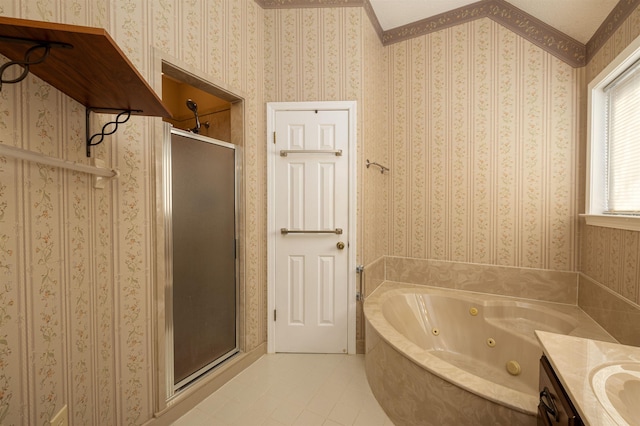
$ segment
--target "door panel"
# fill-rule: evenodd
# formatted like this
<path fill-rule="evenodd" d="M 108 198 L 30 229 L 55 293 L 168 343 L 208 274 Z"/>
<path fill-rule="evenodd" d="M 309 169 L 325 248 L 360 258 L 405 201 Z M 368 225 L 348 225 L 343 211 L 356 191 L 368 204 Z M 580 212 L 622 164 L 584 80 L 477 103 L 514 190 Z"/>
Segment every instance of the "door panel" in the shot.
<path fill-rule="evenodd" d="M 289 166 L 288 184 L 289 192 L 289 219 L 290 229 L 304 229 L 305 209 L 305 163 L 290 163 Z"/>
<path fill-rule="evenodd" d="M 305 316 L 305 260 L 303 256 L 289 256 L 289 263 L 290 267 L 289 272 L 288 290 L 289 310 L 289 323 L 292 325 L 303 325 Z"/>
<path fill-rule="evenodd" d="M 335 192 L 335 168 L 334 164 L 327 164 L 319 163 L 318 195 L 320 200 L 319 211 L 319 222 L 322 229 L 335 229 L 335 206 L 334 204 L 336 195 Z"/>
<path fill-rule="evenodd" d="M 318 323 L 321 325 L 335 325 L 335 305 L 334 301 L 335 295 L 335 287 L 336 283 L 335 276 L 335 257 L 331 256 L 319 256 L 318 281 L 319 294 L 318 301 L 318 310 L 319 314 Z"/>
<path fill-rule="evenodd" d="M 291 124 L 288 128 L 289 138 L 288 136 L 289 144 L 288 143 L 289 149 L 295 149 L 300 150 L 305 149 L 305 143 L 304 145 L 305 140 L 304 135 L 304 125 Z"/>
<path fill-rule="evenodd" d="M 277 233 L 275 247 L 275 307 L 278 315 L 275 326 L 277 352 L 304 352 L 341 353 L 347 351 L 348 337 L 347 309 L 348 305 L 348 251 L 339 249 L 338 242 L 348 243 L 345 237 L 349 235 L 348 180 L 349 172 L 348 149 L 348 111 L 277 111 L 276 116 L 276 152 L 274 210 Z M 324 152 L 289 153 L 285 156 L 280 155 L 280 150 L 330 151 L 342 149 L 342 155 Z M 280 234 L 282 228 L 297 231 L 325 231 L 326 233 L 302 233 Z M 342 228 L 342 234 L 330 233 L 337 228 Z"/>
<path fill-rule="evenodd" d="M 195 373 L 228 354 L 237 350 L 237 299 L 235 241 L 235 214 L 236 170 L 235 149 L 203 141 L 202 139 L 172 134 L 171 144 L 172 202 L 172 259 L 174 371 L 174 382 L 177 386 Z"/>

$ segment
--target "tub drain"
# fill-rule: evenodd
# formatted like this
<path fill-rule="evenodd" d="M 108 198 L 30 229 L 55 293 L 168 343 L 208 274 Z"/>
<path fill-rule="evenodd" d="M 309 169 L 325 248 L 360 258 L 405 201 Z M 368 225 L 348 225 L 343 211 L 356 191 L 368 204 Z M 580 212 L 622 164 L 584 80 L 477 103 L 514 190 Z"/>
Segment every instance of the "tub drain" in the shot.
<path fill-rule="evenodd" d="M 521 368 L 520 364 L 516 361 L 515 360 L 511 360 L 506 363 L 506 368 L 509 374 L 516 376 L 520 374 L 521 372 Z"/>
<path fill-rule="evenodd" d="M 433 335 L 437 336 L 441 333 L 440 332 L 438 328 L 433 328 L 432 331 Z"/>
<path fill-rule="evenodd" d="M 492 338 L 488 338 L 486 342 L 489 347 L 495 347 L 496 343 L 496 341 Z"/>

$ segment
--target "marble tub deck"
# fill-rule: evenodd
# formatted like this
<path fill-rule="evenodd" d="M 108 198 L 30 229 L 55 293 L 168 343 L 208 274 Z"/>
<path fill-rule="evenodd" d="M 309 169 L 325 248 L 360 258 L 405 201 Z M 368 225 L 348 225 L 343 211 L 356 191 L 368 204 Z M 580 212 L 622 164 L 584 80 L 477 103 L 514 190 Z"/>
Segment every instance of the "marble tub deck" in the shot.
<path fill-rule="evenodd" d="M 450 295 L 461 291 L 419 285 L 385 281 L 365 301 L 366 352 L 365 363 L 368 380 L 374 394 L 391 419 L 398 424 L 447 424 L 511 424 L 534 425 L 538 396 L 522 393 L 471 374 L 446 362 L 414 344 L 387 322 L 382 311 L 384 302 L 388 297 L 399 294 L 427 292 Z M 569 334 L 576 336 L 615 342 L 612 337 L 575 305 L 532 300 L 526 299 L 527 303 L 540 304 L 576 318 L 578 326 Z M 463 292 L 481 298 L 494 300 L 499 299 L 515 300 L 515 298 L 483 293 Z"/>

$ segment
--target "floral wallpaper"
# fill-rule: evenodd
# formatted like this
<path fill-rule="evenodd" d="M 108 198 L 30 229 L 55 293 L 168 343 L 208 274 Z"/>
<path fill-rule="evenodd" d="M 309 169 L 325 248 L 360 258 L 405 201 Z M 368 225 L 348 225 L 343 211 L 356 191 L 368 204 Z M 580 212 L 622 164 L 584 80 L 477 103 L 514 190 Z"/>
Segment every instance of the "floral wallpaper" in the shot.
<path fill-rule="evenodd" d="M 386 83 L 386 56 L 387 48 L 383 47 L 363 8 L 358 7 L 320 8 L 274 9 L 265 10 L 265 102 L 353 100 L 358 100 L 358 227 L 358 263 L 369 263 L 386 253 L 386 193 L 390 179 L 388 175 L 371 177 L 375 169 L 364 169 L 366 158 L 383 163 L 388 156 L 386 136 L 388 123 L 384 120 L 387 100 Z M 376 227 L 380 232 L 365 232 Z"/>
<path fill-rule="evenodd" d="M 640 306 L 640 270 L 638 266 L 640 262 L 640 232 L 600 227 L 588 226 L 581 221 L 581 248 L 580 271 L 610 290 L 635 304 Z M 594 78 L 623 50 L 636 38 L 640 35 L 640 8 L 636 8 L 609 39 L 602 46 L 593 57 L 586 67 L 585 98 L 587 84 Z M 582 148 L 586 150 L 586 109 L 581 123 L 585 137 Z M 582 176 L 580 183 L 584 192 L 585 180 Z"/>
<path fill-rule="evenodd" d="M 389 55 L 391 77 L 389 81 L 392 155 L 391 166 L 393 181 L 389 197 L 390 255 L 420 258 L 560 270 L 575 270 L 577 263 L 576 234 L 577 197 L 575 178 L 578 133 L 576 120 L 579 106 L 579 71 L 488 18 L 483 18 L 391 45 Z"/>
<path fill-rule="evenodd" d="M 358 100 L 358 263 L 368 265 L 386 255 L 574 271 L 578 268 L 577 212 L 581 209 L 576 182 L 580 150 L 579 114 L 585 83 L 638 34 L 640 14 L 637 10 L 599 51 L 585 70 L 574 69 L 487 17 L 383 47 L 363 7 L 263 9 L 252 0 L 164 0 L 145 2 L 130 0 L 71 0 L 63 3 L 38 0 L 7 0 L 0 2 L 0 16 L 104 27 L 142 74 L 153 82 L 152 50 L 157 49 L 245 97 L 244 180 L 244 346 L 249 351 L 266 341 L 266 184 L 265 101 Z M 140 424 L 151 420 L 156 407 L 154 392 L 155 255 L 154 246 L 156 118 L 135 117 L 93 152 L 121 174 L 103 190 L 94 190 L 89 176 L 0 156 L 0 425 L 44 424 L 66 403 L 72 424 Z M 84 163 L 84 108 L 33 76 L 18 85 L 5 85 L 0 93 L 0 143 Z M 638 303 L 637 234 L 585 228 L 580 270 Z M 610 247 L 623 260 L 605 268 L 603 247 Z M 388 174 L 363 167 L 367 159 L 391 167 Z"/>
<path fill-rule="evenodd" d="M 93 152 L 121 174 L 101 191 L 93 188 L 91 176 L 0 156 L 0 424 L 13 425 L 46 424 L 67 403 L 70 422 L 75 425 L 106 424 L 138 425 L 150 420 L 157 409 L 154 380 L 155 269 L 154 232 L 155 151 L 159 118 L 134 117 Z M 151 50 L 156 49 L 211 77 L 226 88 L 245 96 L 244 193 L 247 206 L 243 225 L 245 234 L 245 349 L 250 351 L 265 341 L 266 219 L 262 69 L 263 10 L 252 0 L 163 1 L 143 2 L 128 0 L 74 0 L 59 2 L 36 0 L 9 0 L 0 2 L 1 16 L 104 27 L 147 81 L 154 81 Z M 0 94 L 0 143 L 78 162 L 87 162 L 84 152 L 85 108 L 32 75 L 18 85 L 4 85 Z M 98 115 L 92 119 L 96 127 L 106 118 Z"/>
<path fill-rule="evenodd" d="M 357 184 L 358 198 L 357 263 L 365 265 L 386 254 L 388 246 L 388 217 L 387 196 L 391 177 L 364 167 L 366 159 L 383 163 L 388 160 L 387 122 L 384 118 L 387 110 L 387 48 L 383 47 L 363 7 L 338 8 L 265 9 L 265 102 L 353 100 L 358 101 L 357 112 L 358 171 Z M 362 328 L 362 312 L 357 310 L 356 339 L 361 341 L 364 335 Z"/>
<path fill-rule="evenodd" d="M 361 231 L 359 242 L 361 252 L 360 263 L 367 266 L 389 252 L 389 191 L 393 177 L 393 171 L 382 173 L 376 168 L 365 168 L 366 161 L 377 162 L 387 167 L 390 165 L 390 125 L 388 101 L 389 97 L 388 71 L 389 63 L 389 47 L 381 47 L 377 34 L 373 28 L 365 23 L 364 40 L 364 62 L 362 103 L 363 107 L 361 111 L 363 122 L 362 134 L 359 140 L 360 148 L 359 174 L 358 179 L 361 195 L 361 211 L 359 223 Z"/>

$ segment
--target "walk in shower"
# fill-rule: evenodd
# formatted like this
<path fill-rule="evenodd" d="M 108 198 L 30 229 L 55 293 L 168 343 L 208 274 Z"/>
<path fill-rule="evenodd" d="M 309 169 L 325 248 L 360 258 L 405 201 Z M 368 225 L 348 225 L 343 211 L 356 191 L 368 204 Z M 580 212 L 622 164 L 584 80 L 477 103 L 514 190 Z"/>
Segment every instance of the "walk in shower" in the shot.
<path fill-rule="evenodd" d="M 167 386 L 171 395 L 184 388 L 195 380 L 238 352 L 238 266 L 237 245 L 240 148 L 235 145 L 173 128 L 165 133 L 164 150 L 165 223 L 168 278 L 165 297 L 167 302 Z"/>

